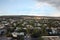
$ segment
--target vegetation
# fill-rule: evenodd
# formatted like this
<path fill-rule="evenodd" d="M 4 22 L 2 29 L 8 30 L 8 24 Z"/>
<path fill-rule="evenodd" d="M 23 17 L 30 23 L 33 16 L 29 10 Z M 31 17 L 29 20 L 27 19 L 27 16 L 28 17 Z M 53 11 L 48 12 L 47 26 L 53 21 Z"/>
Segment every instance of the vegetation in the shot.
<path fill-rule="evenodd" d="M 13 36 L 11 35 L 12 32 L 15 32 L 15 30 L 18 27 L 19 29 L 17 29 L 18 30 L 18 32 L 24 32 L 25 34 L 24 36 L 26 36 L 27 33 L 31 38 L 38 38 L 39 40 L 44 40 L 40 37 L 48 35 L 47 31 L 46 31 L 46 27 L 52 28 L 51 27 L 56 27 L 59 26 L 60 24 L 59 24 L 59 21 L 51 19 L 47 20 L 47 22 L 45 21 L 45 19 L 40 19 L 38 21 L 34 19 L 31 20 L 31 19 L 30 20 L 24 20 L 22 19 L 22 21 L 19 21 L 20 22 L 16 21 L 16 22 L 14 22 L 12 24 L 9 25 L 12 27 L 12 29 L 11 28 L 7 28 L 7 30 L 8 31 L 7 34 L 6 34 L 7 36 Z M 41 29 L 35 29 L 35 27 L 40 27 Z M 37 24 L 40 24 L 40 26 L 37 26 Z M 23 29 L 23 28 L 26 28 L 26 29 Z M 21 36 L 23 38 L 23 36 Z M 23 39 L 20 39 L 23 40 Z M 35 23 L 37 23 L 35 24 Z M 45 25 L 45 24 L 47 24 Z M 36 25 L 36 26 L 35 25 Z"/>

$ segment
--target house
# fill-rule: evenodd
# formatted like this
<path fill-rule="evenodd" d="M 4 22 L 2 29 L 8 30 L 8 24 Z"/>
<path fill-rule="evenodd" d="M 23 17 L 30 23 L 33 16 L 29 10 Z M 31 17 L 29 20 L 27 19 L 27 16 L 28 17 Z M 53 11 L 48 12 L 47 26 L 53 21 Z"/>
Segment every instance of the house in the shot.
<path fill-rule="evenodd" d="M 24 36 L 24 32 L 19 32 L 21 33 L 15 32 L 13 32 L 12 35 L 14 37 L 18 37 L 18 35 L 21 36 L 21 35 Z"/>
<path fill-rule="evenodd" d="M 0 40 L 12 40 L 12 38 L 10 37 L 0 37 Z"/>
<path fill-rule="evenodd" d="M 7 30 L 5 29 L 0 29 L 0 35 L 2 36 L 6 34 L 7 32 Z"/>

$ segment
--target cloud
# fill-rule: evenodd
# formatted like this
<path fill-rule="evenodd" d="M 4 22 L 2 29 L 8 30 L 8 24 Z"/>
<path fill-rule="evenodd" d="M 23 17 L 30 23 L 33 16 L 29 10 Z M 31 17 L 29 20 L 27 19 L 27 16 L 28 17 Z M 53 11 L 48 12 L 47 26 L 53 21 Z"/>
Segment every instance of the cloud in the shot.
<path fill-rule="evenodd" d="M 0 11 L 0 14 L 4 13 L 2 12 L 4 11 Z"/>
<path fill-rule="evenodd" d="M 60 12 L 58 11 L 52 13 L 48 16 L 51 16 L 60 17 Z"/>
<path fill-rule="evenodd" d="M 1 13 L 1 15 L 35 15 L 35 16 L 60 16 L 60 12 L 54 10 L 56 12 L 53 12 L 53 13 L 49 13 L 53 11 L 53 8 L 48 8 L 51 7 L 52 5 L 58 8 L 60 7 L 60 5 L 58 4 L 58 2 L 56 2 L 56 0 L 39 0 L 39 2 L 36 2 L 36 4 L 33 6 L 30 7 L 31 8 L 31 10 L 29 9 L 30 11 L 27 11 L 25 10 L 25 11 L 20 11 L 20 12 L 18 12 L 18 14 L 17 14 L 17 12 L 16 13 L 14 12 L 14 13 L 11 12 L 11 13 L 3 12 L 2 11 L 0 12 Z M 14 0 L 10 0 L 10 1 L 14 1 Z M 48 7 L 46 7 L 47 5 Z M 38 10 L 36 11 L 36 10 Z M 46 11 L 46 10 L 48 10 Z M 2 14 L 2 13 L 4 13 Z M 49 3 L 49 4 L 48 4 Z M 57 4 L 58 4 L 58 5 Z M 52 11 L 51 10 L 52 10 Z M 48 12 L 47 12 L 48 11 Z M 49 11 L 50 11 L 50 12 Z M 48 15 L 49 14 L 49 15 Z"/>
<path fill-rule="evenodd" d="M 56 8 L 60 8 L 60 0 L 36 0 L 39 2 L 45 2 L 50 4 L 56 7 Z"/>
<path fill-rule="evenodd" d="M 54 14 L 50 15 L 51 16 L 60 17 L 60 13 L 52 13 Z"/>
<path fill-rule="evenodd" d="M 38 9 L 44 6 L 52 6 L 50 4 L 41 2 L 36 2 L 35 6 L 31 8 L 36 9 Z"/>
<path fill-rule="evenodd" d="M 57 9 L 53 9 L 55 8 L 50 5 L 51 4 L 41 2 L 39 3 L 37 2 L 32 8 L 31 6 L 31 11 L 21 11 L 17 14 L 20 15 L 28 15 L 41 16 L 59 16 L 60 15 L 59 12 L 55 10 Z M 57 14 L 58 12 L 58 15 L 55 14 Z M 52 10 L 52 11 L 51 12 L 51 10 Z M 48 12 L 47 13 L 47 11 L 48 11 Z"/>
<path fill-rule="evenodd" d="M 37 10 L 41 12 L 44 11 L 46 6 L 51 6 L 49 4 L 40 2 L 40 3 L 37 2 L 32 8 L 30 12 L 30 13 L 36 11 Z M 45 6 L 45 7 L 44 8 L 44 6 Z"/>

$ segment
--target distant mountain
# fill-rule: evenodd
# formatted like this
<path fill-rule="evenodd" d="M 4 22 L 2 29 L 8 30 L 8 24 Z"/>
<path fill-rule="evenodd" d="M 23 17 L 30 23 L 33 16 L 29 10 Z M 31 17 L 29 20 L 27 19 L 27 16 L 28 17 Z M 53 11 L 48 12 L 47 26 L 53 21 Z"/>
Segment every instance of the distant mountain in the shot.
<path fill-rule="evenodd" d="M 31 19 L 31 18 L 36 19 L 60 19 L 60 17 L 56 17 L 46 16 L 34 16 L 22 15 L 8 15 L 6 16 L 0 16 L 0 18 L 20 18 Z"/>

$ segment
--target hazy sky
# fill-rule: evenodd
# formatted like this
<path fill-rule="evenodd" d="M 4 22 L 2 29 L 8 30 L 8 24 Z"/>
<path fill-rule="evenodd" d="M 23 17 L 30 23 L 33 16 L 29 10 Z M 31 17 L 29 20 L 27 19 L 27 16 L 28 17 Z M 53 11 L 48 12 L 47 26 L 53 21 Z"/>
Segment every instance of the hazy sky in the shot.
<path fill-rule="evenodd" d="M 60 14 L 59 9 L 55 6 L 54 6 L 51 4 L 47 2 L 43 2 L 41 1 L 39 2 L 35 0 L 0 0 L 0 15 L 34 15 L 38 16 L 36 15 L 43 16 L 60 16 Z M 57 4 L 56 3 L 56 5 L 57 5 Z"/>

